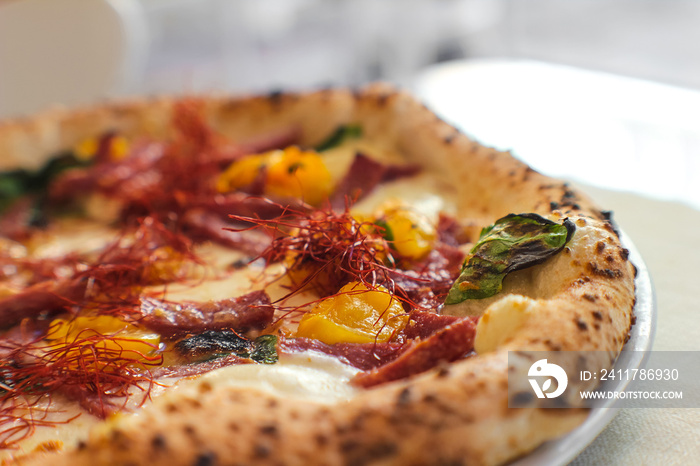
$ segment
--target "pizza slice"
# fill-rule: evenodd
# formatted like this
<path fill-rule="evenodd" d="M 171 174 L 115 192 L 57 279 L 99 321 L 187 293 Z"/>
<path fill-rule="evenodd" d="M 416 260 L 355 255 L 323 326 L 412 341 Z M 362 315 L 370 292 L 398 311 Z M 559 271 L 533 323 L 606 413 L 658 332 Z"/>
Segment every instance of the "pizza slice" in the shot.
<path fill-rule="evenodd" d="M 0 441 L 6 460 L 30 464 L 496 464 L 508 461 L 577 426 L 588 415 L 585 410 L 508 409 L 508 350 L 597 350 L 618 354 L 631 326 L 634 301 L 634 269 L 607 214 L 564 183 L 539 174 L 507 154 L 480 146 L 437 118 L 409 96 L 380 84 L 359 91 L 335 90 L 244 98 L 159 99 L 107 105 L 80 111 L 57 111 L 0 126 L 0 150 L 3 154 L 0 181 L 0 306 L 2 367 Z"/>

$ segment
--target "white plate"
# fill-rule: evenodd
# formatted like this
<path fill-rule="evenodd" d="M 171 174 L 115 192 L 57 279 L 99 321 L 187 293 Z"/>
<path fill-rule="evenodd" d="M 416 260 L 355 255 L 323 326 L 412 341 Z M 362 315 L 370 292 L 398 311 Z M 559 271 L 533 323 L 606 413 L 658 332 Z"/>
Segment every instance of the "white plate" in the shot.
<path fill-rule="evenodd" d="M 629 259 L 637 269 L 637 275 L 635 281 L 635 292 L 636 300 L 634 308 L 634 314 L 636 321 L 630 332 L 630 337 L 616 362 L 615 368 L 640 368 L 646 363 L 646 351 L 651 349 L 655 330 L 656 316 L 655 298 L 650 276 L 647 268 L 638 251 L 630 239 L 624 232 L 620 231 L 622 243 L 630 252 Z M 510 466 L 558 466 L 567 464 L 579 455 L 606 427 L 618 412 L 620 408 L 614 407 L 615 400 L 607 400 L 599 407 L 593 408 L 588 418 L 581 426 L 562 438 L 545 443 L 528 455 L 513 462 Z M 622 384 L 618 389 L 624 389 Z"/>

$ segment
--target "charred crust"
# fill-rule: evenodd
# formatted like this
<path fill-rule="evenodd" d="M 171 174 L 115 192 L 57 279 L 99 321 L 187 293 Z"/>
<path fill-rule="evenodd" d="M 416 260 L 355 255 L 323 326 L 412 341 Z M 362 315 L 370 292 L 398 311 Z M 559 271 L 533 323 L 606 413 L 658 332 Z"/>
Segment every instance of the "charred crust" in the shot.
<path fill-rule="evenodd" d="M 606 247 L 605 243 L 601 241 L 598 241 L 596 244 L 596 252 L 599 254 L 601 254 L 604 250 Z"/>
<path fill-rule="evenodd" d="M 575 285 L 582 286 L 585 284 L 590 282 L 591 280 L 591 278 L 587 276 L 584 275 L 577 279 L 574 283 Z"/>
<path fill-rule="evenodd" d="M 582 296 L 584 299 L 590 302 L 596 302 L 597 299 L 595 295 L 588 293 L 584 293 Z"/>
<path fill-rule="evenodd" d="M 279 89 L 275 89 L 270 92 L 266 95 L 266 98 L 271 105 L 276 106 L 280 105 L 285 95 L 283 91 Z"/>
<path fill-rule="evenodd" d="M 629 250 L 625 248 L 621 248 L 619 252 L 619 254 L 620 258 L 624 261 L 627 261 L 629 257 Z"/>
<path fill-rule="evenodd" d="M 193 466 L 215 466 L 217 462 L 216 459 L 216 454 L 213 452 L 206 452 L 198 455 L 193 463 L 192 462 Z"/>
<path fill-rule="evenodd" d="M 270 436 L 275 437 L 278 435 L 279 431 L 278 432 L 278 427 L 274 424 L 269 424 L 261 426 L 259 430 L 261 434 Z"/>
<path fill-rule="evenodd" d="M 556 210 L 560 208 L 560 204 L 558 202 L 552 201 L 550 203 L 550 211 L 552 211 Z"/>
<path fill-rule="evenodd" d="M 398 450 L 396 443 L 388 441 L 381 441 L 369 445 L 367 448 L 367 456 L 372 459 L 377 459 L 389 457 L 395 455 Z"/>
<path fill-rule="evenodd" d="M 450 370 L 447 364 L 441 364 L 438 368 L 437 373 L 437 377 L 442 378 L 448 377 L 450 374 Z"/>
<path fill-rule="evenodd" d="M 169 402 L 171 403 L 167 403 L 165 407 L 166 412 L 171 413 L 171 414 L 179 412 L 179 408 L 175 403 Z"/>
<path fill-rule="evenodd" d="M 511 403 L 518 405 L 523 405 L 528 404 L 534 401 L 533 393 L 528 392 L 524 391 L 522 392 L 518 392 L 512 395 L 510 399 Z"/>
<path fill-rule="evenodd" d="M 340 445 L 340 450 L 344 453 L 349 453 L 356 449 L 360 446 L 358 442 L 357 441 L 352 439 L 347 439 L 349 440 L 344 440 Z"/>
<path fill-rule="evenodd" d="M 411 395 L 411 391 L 410 387 L 406 387 L 400 391 L 397 397 L 396 404 L 399 406 L 403 406 L 409 404 L 411 401 L 412 396 Z"/>
<path fill-rule="evenodd" d="M 579 317 L 578 316 L 575 320 L 575 322 L 579 330 L 583 331 L 587 331 L 588 330 L 588 326 L 586 322 Z"/>
<path fill-rule="evenodd" d="M 601 311 L 597 310 L 596 310 L 591 313 L 594 319 L 601 321 L 603 320 L 603 315 Z"/>
<path fill-rule="evenodd" d="M 322 447 L 328 444 L 329 440 L 327 436 L 321 433 L 319 433 L 314 436 L 314 439 L 316 443 L 319 447 Z"/>
<path fill-rule="evenodd" d="M 256 443 L 254 447 L 253 452 L 256 458 L 266 458 L 270 456 L 272 452 L 272 449 L 268 446 L 260 443 Z"/>
<path fill-rule="evenodd" d="M 443 142 L 448 145 L 452 144 L 459 134 L 459 132 L 455 130 L 455 131 L 445 137 L 444 136 Z"/>
<path fill-rule="evenodd" d="M 167 448 L 167 441 L 165 436 L 160 433 L 156 433 L 152 438 L 151 441 L 151 445 L 154 450 L 163 450 Z"/>
<path fill-rule="evenodd" d="M 191 438 L 196 438 L 197 434 L 195 427 L 189 424 L 187 424 L 183 426 L 183 431 L 185 435 Z"/>
<path fill-rule="evenodd" d="M 599 265 L 594 262 L 589 262 L 586 267 L 589 272 L 594 275 L 601 276 L 610 279 L 617 279 L 623 277 L 623 272 L 618 269 L 612 269 L 606 268 L 602 269 L 597 266 Z"/>

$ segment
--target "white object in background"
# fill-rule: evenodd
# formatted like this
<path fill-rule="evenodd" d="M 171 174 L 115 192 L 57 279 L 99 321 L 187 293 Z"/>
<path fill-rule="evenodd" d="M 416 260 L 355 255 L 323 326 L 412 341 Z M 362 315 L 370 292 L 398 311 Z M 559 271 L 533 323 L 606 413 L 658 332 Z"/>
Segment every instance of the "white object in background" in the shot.
<path fill-rule="evenodd" d="M 144 68 L 148 45 L 147 27 L 140 3 L 136 0 L 20 0 L 0 2 L 0 117 L 16 116 L 37 111 L 53 104 L 77 105 L 128 92 L 139 78 Z"/>
<path fill-rule="evenodd" d="M 680 200 L 700 209 L 700 92 L 637 79 L 532 61 L 484 59 L 459 61 L 437 65 L 421 73 L 415 81 L 415 92 L 424 102 L 443 118 L 483 143 L 504 150 L 509 150 L 534 168 L 546 174 L 573 179 L 605 188 L 631 191 L 668 200 Z"/>

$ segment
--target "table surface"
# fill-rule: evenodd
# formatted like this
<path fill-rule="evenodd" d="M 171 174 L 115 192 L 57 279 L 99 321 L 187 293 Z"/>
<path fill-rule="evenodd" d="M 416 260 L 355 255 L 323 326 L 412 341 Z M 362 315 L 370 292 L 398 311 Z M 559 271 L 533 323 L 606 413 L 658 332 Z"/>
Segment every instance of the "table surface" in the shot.
<path fill-rule="evenodd" d="M 516 155 L 545 173 L 573 180 L 600 205 L 614 212 L 615 219 L 632 239 L 648 266 L 657 294 L 657 327 L 653 350 L 700 351 L 700 307 L 697 303 L 697 265 L 700 261 L 700 209 L 700 175 L 700 106 L 691 108 L 700 96 L 698 92 L 581 70 L 539 63 L 494 60 L 453 63 L 428 71 L 416 80 L 416 93 L 437 113 L 486 144 L 512 149 Z M 648 409 L 622 409 L 601 435 L 570 464 L 577 466 L 607 464 L 696 464 L 700 455 L 700 409 Z M 590 165 L 603 163 L 606 170 L 589 170 Z"/>

